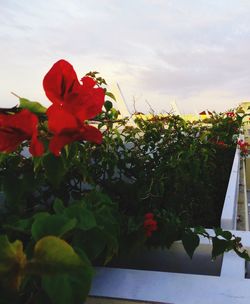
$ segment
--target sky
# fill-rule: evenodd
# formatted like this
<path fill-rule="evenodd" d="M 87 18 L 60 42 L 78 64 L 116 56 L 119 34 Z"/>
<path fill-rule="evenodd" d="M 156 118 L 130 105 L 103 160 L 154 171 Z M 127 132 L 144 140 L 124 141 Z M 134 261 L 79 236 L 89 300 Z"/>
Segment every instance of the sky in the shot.
<path fill-rule="evenodd" d="M 0 107 L 14 106 L 18 101 L 10 92 L 14 92 L 20 96 L 49 105 L 42 86 L 43 77 L 57 60 L 64 59 L 72 64 L 80 78 L 90 71 L 99 71 L 101 76 L 111 85 L 118 83 L 123 93 L 130 112 L 137 111 L 148 113 L 151 107 L 155 112 L 171 112 L 171 102 L 175 101 L 182 113 L 195 113 L 206 109 L 218 111 L 224 111 L 236 106 L 243 101 L 250 100 L 250 0 L 96 0 L 0 0 Z"/>

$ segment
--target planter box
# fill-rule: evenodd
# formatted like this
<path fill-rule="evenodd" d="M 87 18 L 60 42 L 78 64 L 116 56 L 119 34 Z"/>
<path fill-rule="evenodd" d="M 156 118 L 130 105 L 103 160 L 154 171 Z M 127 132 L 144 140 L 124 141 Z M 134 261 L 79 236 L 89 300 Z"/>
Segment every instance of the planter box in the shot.
<path fill-rule="evenodd" d="M 132 259 L 118 260 L 114 261 L 111 267 L 97 267 L 90 295 L 89 304 L 122 303 L 134 303 L 134 301 L 141 301 L 148 303 L 183 303 L 187 304 L 200 303 L 208 304 L 210 303 L 245 304 L 250 302 L 250 266 L 233 252 L 226 253 L 214 261 L 211 261 L 211 245 L 207 239 L 201 239 L 201 244 L 196 251 L 192 260 L 189 259 L 180 242 L 175 242 L 169 250 L 155 250 L 144 252 L 138 252 Z M 250 246 L 250 237 L 249 232 L 236 231 L 237 215 L 237 207 L 239 190 L 240 170 L 240 151 L 236 149 L 235 155 L 230 176 L 222 213 L 221 222 L 221 228 L 232 230 L 232 233 L 242 238 L 242 242 L 246 248 Z M 212 235 L 213 230 L 206 230 Z"/>
<path fill-rule="evenodd" d="M 220 261 L 216 261 L 215 272 L 209 275 L 205 273 L 211 266 L 203 267 L 204 273 L 196 274 L 164 272 L 164 269 L 160 271 L 150 270 L 142 270 L 100 267 L 96 268 L 96 273 L 90 295 L 97 298 L 94 301 L 93 297 L 89 303 L 109 303 L 109 299 L 120 299 L 134 301 L 143 301 L 153 303 L 168 303 L 203 304 L 216 303 L 220 304 L 224 303 L 229 304 L 248 304 L 250 300 L 250 280 L 249 282 L 250 273 L 248 265 L 246 265 L 245 261 L 232 252 L 224 254 Z M 202 239 L 202 243 L 203 249 L 195 253 L 193 262 L 187 266 L 184 265 L 184 270 L 190 268 L 193 263 L 193 269 L 192 273 L 196 272 L 196 267 L 201 265 L 204 261 L 204 248 L 211 250 L 210 245 L 206 239 Z M 232 233 L 242 237 L 243 245 L 250 248 L 250 237 L 248 232 L 232 231 Z M 168 262 L 165 258 L 162 262 L 163 267 L 165 269 L 167 263 L 171 264 L 171 258 Z M 180 248 L 175 245 L 172 249 L 178 256 Z M 156 266 L 162 263 L 158 254 L 156 262 Z M 175 264 L 185 264 L 185 259 L 181 262 L 176 259 Z M 171 257 L 168 252 L 166 258 Z M 121 301 L 116 303 L 127 303 Z M 163 259 L 163 252 L 160 258 Z M 174 267 L 173 264 L 168 267 Z M 208 230 L 210 234 L 213 232 Z"/>

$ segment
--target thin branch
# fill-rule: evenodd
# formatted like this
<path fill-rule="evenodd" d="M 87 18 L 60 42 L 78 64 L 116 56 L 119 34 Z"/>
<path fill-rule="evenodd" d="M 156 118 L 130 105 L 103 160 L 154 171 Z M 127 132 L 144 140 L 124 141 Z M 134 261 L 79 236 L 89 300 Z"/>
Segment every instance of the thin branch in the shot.
<path fill-rule="evenodd" d="M 17 93 L 11 92 L 10 91 L 11 94 L 20 99 L 21 97 L 16 94 Z"/>

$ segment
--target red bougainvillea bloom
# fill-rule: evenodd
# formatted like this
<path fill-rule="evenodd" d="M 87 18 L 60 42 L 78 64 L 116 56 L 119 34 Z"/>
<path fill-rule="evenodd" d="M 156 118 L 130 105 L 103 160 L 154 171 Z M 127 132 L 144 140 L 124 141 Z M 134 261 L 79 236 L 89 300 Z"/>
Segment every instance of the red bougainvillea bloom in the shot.
<path fill-rule="evenodd" d="M 148 213 L 144 215 L 144 224 L 143 224 L 145 231 L 147 237 L 150 237 L 152 234 L 152 232 L 157 230 L 158 229 L 157 222 L 154 218 L 154 217 L 153 213 Z"/>
<path fill-rule="evenodd" d="M 231 117 L 231 118 L 235 117 L 235 113 L 233 112 L 228 112 L 226 113 L 227 117 Z"/>
<path fill-rule="evenodd" d="M 29 149 L 30 153 L 34 156 L 40 156 L 44 153 L 44 148 L 41 142 L 37 139 L 38 133 L 37 127 L 38 123 L 38 119 L 37 116 L 26 109 L 24 109 L 18 113 L 11 115 L 4 114 L 0 114 L 0 152 L 11 152 L 15 151 L 19 144 L 26 140 L 31 140 L 31 144 Z"/>
<path fill-rule="evenodd" d="M 241 154 L 247 156 L 248 154 L 248 150 L 249 144 L 246 142 L 243 141 L 245 140 L 239 139 L 238 142 L 237 142 L 240 148 L 241 152 Z"/>
<path fill-rule="evenodd" d="M 64 60 L 60 60 L 54 64 L 43 80 L 43 86 L 47 96 L 53 104 L 47 109 L 48 123 L 49 129 L 54 135 L 50 142 L 49 148 L 55 155 L 59 155 L 61 150 L 65 145 L 77 140 L 86 140 L 101 144 L 102 139 L 102 135 L 100 131 L 94 127 L 88 125 L 83 121 L 93 118 L 101 112 L 104 101 L 105 93 L 103 89 L 97 86 L 96 82 L 91 77 L 83 77 L 81 80 L 82 84 L 78 81 L 77 76 L 71 64 Z"/>
<path fill-rule="evenodd" d="M 217 146 L 218 146 L 222 148 L 226 148 L 228 146 L 223 142 L 225 141 L 218 141 L 216 142 Z"/>

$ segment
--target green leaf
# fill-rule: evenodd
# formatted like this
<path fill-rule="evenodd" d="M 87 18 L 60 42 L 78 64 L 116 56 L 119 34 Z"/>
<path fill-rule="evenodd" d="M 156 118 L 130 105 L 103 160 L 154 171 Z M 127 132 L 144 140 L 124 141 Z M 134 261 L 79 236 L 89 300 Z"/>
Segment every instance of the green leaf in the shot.
<path fill-rule="evenodd" d="M 56 187 L 59 185 L 63 178 L 65 174 L 65 170 L 64 163 L 61 157 L 57 157 L 52 154 L 47 154 L 43 159 L 43 163 L 47 177 L 51 184 Z"/>
<path fill-rule="evenodd" d="M 87 253 L 88 258 L 93 261 L 94 260 L 103 252 L 106 246 L 106 241 L 105 236 L 102 231 L 98 228 L 95 228 L 90 230 L 86 233 L 82 231 L 79 232 L 75 234 L 74 233 L 73 246 L 79 248 Z"/>
<path fill-rule="evenodd" d="M 76 227 L 83 230 L 89 230 L 93 228 L 97 225 L 95 217 L 92 211 L 88 210 L 86 206 L 85 205 L 80 203 L 75 203 L 77 204 L 72 205 L 66 209 L 65 210 L 65 215 L 70 218 L 74 218 L 77 219 L 77 223 Z"/>
<path fill-rule="evenodd" d="M 224 231 L 220 228 L 214 228 L 214 229 L 216 236 L 221 236 L 227 240 L 231 240 L 232 236 L 232 233 L 229 231 Z"/>
<path fill-rule="evenodd" d="M 109 92 L 106 92 L 105 95 L 110 97 L 111 98 L 116 101 L 116 99 L 113 93 Z"/>
<path fill-rule="evenodd" d="M 221 235 L 227 240 L 231 240 L 232 236 L 232 233 L 229 231 L 223 231 Z"/>
<path fill-rule="evenodd" d="M 47 109 L 38 102 L 32 101 L 28 101 L 30 100 L 23 98 L 21 98 L 19 99 L 20 103 L 19 107 L 25 109 L 27 109 L 36 114 L 45 114 L 47 110 Z"/>
<path fill-rule="evenodd" d="M 0 151 L 0 164 L 3 163 L 7 158 L 8 160 L 9 155 L 6 153 L 1 153 Z"/>
<path fill-rule="evenodd" d="M 198 236 L 190 230 L 186 230 L 188 231 L 185 231 L 182 237 L 182 242 L 185 249 L 190 258 L 192 259 L 195 250 L 199 245 L 200 241 L 199 236 Z"/>
<path fill-rule="evenodd" d="M 1 235 L 0 238 L 0 285 L 4 286 L 8 289 L 18 290 L 20 286 L 22 278 L 22 271 L 26 264 L 26 257 L 23 251 L 23 246 L 21 241 L 17 240 L 11 244 L 6 235 Z"/>
<path fill-rule="evenodd" d="M 35 246 L 34 257 L 29 271 L 38 274 L 42 277 L 42 287 L 48 295 L 53 304 L 67 304 L 71 303 L 78 304 L 82 304 L 87 296 L 91 285 L 92 273 L 92 268 L 81 259 L 70 245 L 63 240 L 53 236 L 48 236 L 39 240 Z"/>
<path fill-rule="evenodd" d="M 208 235 L 208 234 L 205 229 L 204 227 L 199 226 L 194 228 L 194 233 L 199 234 L 201 234 Z"/>
<path fill-rule="evenodd" d="M 74 228 L 75 228 L 77 222 L 76 219 L 69 219 L 66 217 L 62 215 L 47 215 L 49 216 L 44 216 L 36 219 L 33 224 L 31 229 L 32 237 L 36 240 L 38 240 L 44 236 L 51 235 L 61 237 L 66 233 Z"/>
<path fill-rule="evenodd" d="M 63 205 L 63 201 L 58 198 L 56 198 L 53 205 L 53 210 L 56 212 L 54 213 L 61 214 L 64 212 L 65 208 L 64 203 Z"/>
<path fill-rule="evenodd" d="M 41 211 L 42 212 L 38 212 L 33 215 L 33 217 L 35 220 L 38 219 L 46 217 L 50 215 L 50 213 Z"/>
<path fill-rule="evenodd" d="M 214 259 L 218 256 L 222 254 L 229 249 L 230 249 L 230 243 L 228 241 L 220 239 L 216 237 L 213 237 L 212 240 L 213 247 L 212 252 L 212 258 Z"/>
<path fill-rule="evenodd" d="M 19 232 L 22 232 L 26 234 L 30 234 L 30 230 L 33 222 L 34 221 L 33 217 L 30 218 L 22 219 L 12 222 L 14 223 L 9 223 L 5 225 L 5 224 L 2 226 L 6 229 L 8 229 Z"/>
<path fill-rule="evenodd" d="M 105 101 L 104 106 L 107 112 L 110 111 L 113 106 L 112 102 L 108 101 Z"/>

